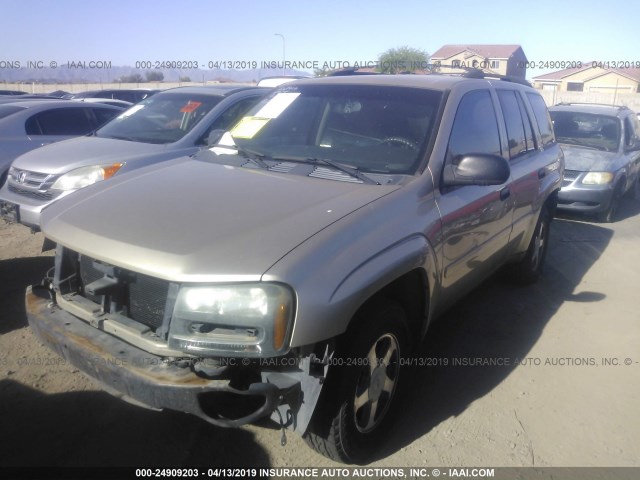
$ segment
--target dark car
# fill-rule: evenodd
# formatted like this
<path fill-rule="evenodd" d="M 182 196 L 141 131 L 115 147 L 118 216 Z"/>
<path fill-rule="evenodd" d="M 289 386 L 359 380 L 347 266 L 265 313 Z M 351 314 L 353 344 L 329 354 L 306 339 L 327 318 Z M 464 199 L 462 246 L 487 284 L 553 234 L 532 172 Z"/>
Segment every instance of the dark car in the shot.
<path fill-rule="evenodd" d="M 0 187 L 4 183 L 11 162 L 18 156 L 29 151 L 47 144 L 87 134 L 109 121 L 122 112 L 124 108 L 98 104 L 92 104 L 53 99 L 43 100 L 21 100 L 20 101 L 4 103 L 0 103 Z"/>
<path fill-rule="evenodd" d="M 559 104 L 549 109 L 557 140 L 561 145 L 564 152 L 566 168 L 562 188 L 558 195 L 558 209 L 569 212 L 578 212 L 597 215 L 598 220 L 605 222 L 615 222 L 620 199 L 626 192 L 633 192 L 638 181 L 640 168 L 640 124 L 635 113 L 626 107 L 594 104 Z"/>
<path fill-rule="evenodd" d="M 18 96 L 27 94 L 27 92 L 15 90 L 0 90 L 0 96 Z"/>
<path fill-rule="evenodd" d="M 88 91 L 67 95 L 63 98 L 71 99 L 94 98 L 114 99 L 126 101 L 132 103 L 137 103 L 161 91 L 157 89 L 106 89 L 100 90 Z"/>

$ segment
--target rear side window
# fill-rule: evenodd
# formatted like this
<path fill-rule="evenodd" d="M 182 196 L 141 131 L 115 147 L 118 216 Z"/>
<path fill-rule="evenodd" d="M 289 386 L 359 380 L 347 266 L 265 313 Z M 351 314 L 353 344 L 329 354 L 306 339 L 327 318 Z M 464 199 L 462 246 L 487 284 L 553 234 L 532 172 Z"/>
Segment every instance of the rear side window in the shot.
<path fill-rule="evenodd" d="M 519 105 L 514 91 L 502 90 L 498 90 L 498 95 L 503 115 L 504 115 L 508 139 L 509 157 L 513 159 L 526 152 L 527 148 L 524 124 Z"/>
<path fill-rule="evenodd" d="M 448 147 L 447 160 L 451 161 L 457 157 L 473 153 L 501 155 L 500 139 L 496 115 L 491 96 L 488 90 L 478 90 L 466 94 L 462 99 L 457 110 Z"/>
<path fill-rule="evenodd" d="M 553 126 L 550 119 L 546 105 L 542 97 L 538 94 L 527 92 L 527 96 L 531 104 L 537 124 L 540 130 L 543 147 L 553 143 L 554 143 L 555 139 L 553 131 Z"/>
<path fill-rule="evenodd" d="M 534 135 L 531 123 L 531 119 L 528 113 L 521 95 L 516 95 L 518 103 L 522 117 L 525 130 L 526 141 L 526 145 L 527 151 L 534 150 L 538 147 L 536 147 L 535 135 Z"/>
<path fill-rule="evenodd" d="M 25 130 L 28 135 L 82 135 L 88 133 L 93 130 L 93 126 L 89 119 L 88 112 L 83 108 L 61 108 L 38 113 L 29 118 L 25 124 Z"/>
<path fill-rule="evenodd" d="M 533 131 L 531 125 L 531 121 L 527 112 L 522 98 L 516 91 L 508 90 L 497 90 L 498 95 L 506 126 L 508 139 L 509 155 L 511 160 L 523 154 L 536 148 L 535 144 Z"/>

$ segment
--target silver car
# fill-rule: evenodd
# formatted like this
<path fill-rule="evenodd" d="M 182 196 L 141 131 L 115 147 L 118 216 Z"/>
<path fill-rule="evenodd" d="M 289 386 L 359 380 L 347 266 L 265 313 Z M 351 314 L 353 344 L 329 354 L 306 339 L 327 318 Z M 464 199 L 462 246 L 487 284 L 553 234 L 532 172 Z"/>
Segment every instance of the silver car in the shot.
<path fill-rule="evenodd" d="M 57 142 L 90 133 L 122 112 L 124 107 L 116 107 L 99 104 L 95 105 L 83 104 L 63 100 L 47 99 L 38 100 L 22 98 L 18 101 L 4 102 L 0 103 L 0 187 L 4 184 L 10 164 L 16 157 L 27 152 L 51 143 Z"/>
<path fill-rule="evenodd" d="M 44 342 L 122 397 L 153 408 L 186 411 L 218 426 L 237 426 L 267 418 L 304 436 L 314 449 L 341 462 L 366 462 L 389 436 L 398 384 L 406 380 L 406 359 L 439 314 L 499 268 L 507 266 L 514 279 L 527 284 L 540 278 L 564 162 L 542 97 L 533 89 L 507 80 L 436 75 L 348 76 L 301 80 L 283 85 L 219 137 L 216 144 L 189 159 L 178 159 L 90 186 L 44 210 L 41 228 L 57 245 L 54 275 L 26 292 L 29 323 Z"/>
<path fill-rule="evenodd" d="M 252 106 L 272 89 L 233 85 L 222 85 L 211 87 L 183 87 L 166 90 L 149 97 L 124 112 L 92 135 L 59 143 L 17 158 L 12 164 L 6 184 L 0 191 L 0 215 L 11 221 L 16 221 L 37 230 L 42 210 L 54 202 L 86 186 L 138 168 L 179 157 L 191 155 L 206 147 L 210 130 L 229 128 Z M 98 108 L 68 99 L 65 103 L 86 108 Z"/>
<path fill-rule="evenodd" d="M 594 214 L 602 222 L 615 222 L 621 196 L 628 192 L 633 193 L 640 176 L 640 124 L 635 113 L 626 107 L 592 104 L 560 104 L 549 109 L 557 139 L 563 149 L 566 167 L 562 188 L 558 195 L 558 209 L 567 212 Z"/>

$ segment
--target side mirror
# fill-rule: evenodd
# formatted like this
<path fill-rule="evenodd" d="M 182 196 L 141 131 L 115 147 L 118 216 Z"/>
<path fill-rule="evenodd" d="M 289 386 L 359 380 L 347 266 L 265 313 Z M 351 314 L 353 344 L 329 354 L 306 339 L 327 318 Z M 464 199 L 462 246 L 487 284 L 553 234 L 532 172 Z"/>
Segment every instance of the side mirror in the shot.
<path fill-rule="evenodd" d="M 470 185 L 486 186 L 499 185 L 506 183 L 510 176 L 510 167 L 508 161 L 501 157 L 496 155 L 484 154 L 469 154 L 469 155 L 458 157 L 450 164 L 446 165 L 443 174 L 443 186 L 448 187 Z"/>
<path fill-rule="evenodd" d="M 635 137 L 631 145 L 626 145 L 625 147 L 625 151 L 627 152 L 631 152 L 640 150 L 640 139 L 636 137 Z"/>

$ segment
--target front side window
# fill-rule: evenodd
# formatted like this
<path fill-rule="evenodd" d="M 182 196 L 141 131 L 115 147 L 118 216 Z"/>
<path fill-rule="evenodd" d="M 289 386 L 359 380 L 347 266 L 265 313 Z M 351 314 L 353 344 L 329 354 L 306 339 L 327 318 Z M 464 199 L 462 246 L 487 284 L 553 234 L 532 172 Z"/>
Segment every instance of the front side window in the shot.
<path fill-rule="evenodd" d="M 207 95 L 191 95 L 184 93 L 168 93 L 150 97 L 128 109 L 96 132 L 96 136 L 101 137 L 122 139 L 139 142 L 163 144 L 175 142 L 181 139 L 198 124 L 207 113 L 220 101 L 222 97 Z"/>
<path fill-rule="evenodd" d="M 488 90 L 478 90 L 466 94 L 461 100 L 457 110 L 449 141 L 447 156 L 448 162 L 469 154 L 486 154 L 501 155 L 500 139 L 496 115 L 491 96 Z"/>
<path fill-rule="evenodd" d="M 636 115 L 630 115 L 625 118 L 625 147 L 633 147 L 638 139 L 638 135 L 640 132 L 640 123 Z"/>
<path fill-rule="evenodd" d="M 250 108 L 256 104 L 263 97 L 259 96 L 253 96 L 239 100 L 228 108 L 221 114 L 216 119 L 209 127 L 205 133 L 201 137 L 198 142 L 199 145 L 206 145 L 211 131 L 218 130 L 226 131 L 235 125 Z"/>
<path fill-rule="evenodd" d="M 118 115 L 121 111 L 115 109 L 99 108 L 93 108 L 92 110 L 95 116 L 96 120 L 96 128 L 103 125 Z"/>
<path fill-rule="evenodd" d="M 435 117 L 441 98 L 441 93 L 422 89 L 360 85 L 303 85 L 295 87 L 286 87 L 253 107 L 229 132 L 235 146 L 275 159 L 296 161 L 325 160 L 350 166 L 362 172 L 392 174 L 414 174 L 419 166 L 425 147 L 433 132 Z"/>

